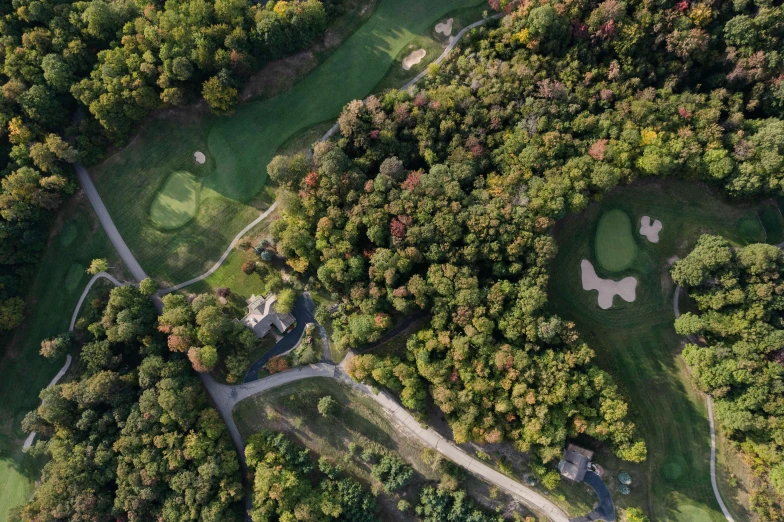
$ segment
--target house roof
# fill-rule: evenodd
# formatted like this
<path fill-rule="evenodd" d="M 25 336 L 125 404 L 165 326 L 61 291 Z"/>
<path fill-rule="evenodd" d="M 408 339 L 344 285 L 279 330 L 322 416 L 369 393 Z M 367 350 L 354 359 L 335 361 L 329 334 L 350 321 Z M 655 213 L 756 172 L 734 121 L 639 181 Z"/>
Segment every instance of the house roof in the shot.
<path fill-rule="evenodd" d="M 582 482 L 588 469 L 588 465 L 590 464 L 590 459 L 583 454 L 575 451 L 566 451 L 563 460 L 560 461 L 558 468 L 562 476 L 568 479 L 578 482 Z"/>
<path fill-rule="evenodd" d="M 263 297 L 253 295 L 247 300 L 249 312 L 241 321 L 244 325 L 253 330 L 255 335 L 260 338 L 267 334 L 273 325 L 281 332 L 285 332 L 295 322 L 295 318 L 290 314 L 280 314 L 276 312 L 273 306 L 277 300 L 277 296 L 272 294 Z"/>

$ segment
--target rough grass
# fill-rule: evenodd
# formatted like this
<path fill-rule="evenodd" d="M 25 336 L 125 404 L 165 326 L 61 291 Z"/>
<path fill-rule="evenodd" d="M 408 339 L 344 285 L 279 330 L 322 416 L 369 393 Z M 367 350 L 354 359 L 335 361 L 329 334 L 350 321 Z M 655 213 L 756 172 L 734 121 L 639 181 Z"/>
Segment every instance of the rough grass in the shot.
<path fill-rule="evenodd" d="M 183 114 L 150 122 L 130 146 L 90 171 L 119 230 L 145 270 L 168 283 L 175 283 L 199 274 L 215 262 L 234 234 L 270 203 L 271 195 L 263 192 L 267 179 L 266 166 L 280 146 L 301 129 L 336 118 L 347 101 L 364 98 L 384 76 L 393 60 L 416 35 L 422 33 L 449 12 L 478 5 L 478 0 L 381 0 L 372 17 L 316 68 L 290 89 L 273 98 L 241 104 L 233 116 L 224 118 L 195 114 L 186 119 Z M 173 231 L 164 231 L 155 226 L 149 215 L 152 202 L 172 172 L 184 169 L 205 177 L 198 210 L 193 220 Z M 193 169 L 193 153 L 196 149 L 206 153 L 208 160 L 196 173 Z"/>
<path fill-rule="evenodd" d="M 602 215 L 599 219 L 594 239 L 594 247 L 595 255 L 599 265 L 608 272 L 619 272 L 631 266 L 634 262 L 637 252 L 636 242 L 632 234 L 632 222 L 627 213 L 619 209 L 613 209 Z"/>
<path fill-rule="evenodd" d="M 379 490 L 378 500 L 381 507 L 381 520 L 417 521 L 410 511 L 404 515 L 395 508 L 399 499 L 404 498 L 413 505 L 417 505 L 418 493 L 429 481 L 438 480 L 438 476 L 421 458 L 423 447 L 414 439 L 409 438 L 389 422 L 380 407 L 370 398 L 356 392 L 346 385 L 327 378 L 315 378 L 292 383 L 244 400 L 235 407 L 233 416 L 244 439 L 261 429 L 285 432 L 307 447 L 317 456 L 323 456 L 341 464 L 345 471 L 375 490 Z M 362 448 L 373 442 L 399 455 L 416 469 L 415 479 L 405 488 L 392 494 L 384 492 L 370 474 L 370 466 L 358 456 L 350 456 L 349 446 L 352 442 Z M 488 507 L 506 509 L 515 503 L 499 494 L 494 500 L 489 496 L 497 494 L 480 481 L 471 477 L 463 486 L 474 498 Z M 324 418 L 317 411 L 318 399 L 330 394 L 340 405 L 340 411 L 333 417 Z M 528 513 L 521 509 L 519 513 L 523 515 Z"/>
<path fill-rule="evenodd" d="M 647 510 L 651 519 L 663 522 L 724 521 L 711 489 L 709 471 L 709 430 L 704 397 L 693 388 L 685 363 L 679 355 L 681 340 L 674 332 L 672 302 L 674 288 L 667 270 L 669 257 L 676 255 L 683 257 L 691 250 L 702 233 L 722 234 L 736 244 L 744 244 L 751 233 L 747 223 L 757 221 L 755 208 L 740 204 L 730 204 L 702 185 L 676 181 L 640 183 L 615 190 L 583 213 L 561 220 L 554 229 L 560 252 L 552 265 L 549 293 L 552 311 L 575 323 L 583 338 L 597 353 L 597 364 L 612 373 L 630 399 L 636 422 L 648 446 L 648 461 L 641 465 L 627 465 L 626 469 L 640 479 L 632 486 L 633 494 Z M 623 274 L 638 277 L 637 300 L 633 303 L 619 302 L 611 310 L 600 310 L 591 294 L 582 290 L 579 275 L 579 261 L 591 255 L 592 226 L 607 209 L 624 209 L 636 222 L 643 215 L 653 215 L 663 223 L 659 244 L 638 241 L 640 251 L 637 261 Z M 735 492 L 726 489 L 721 492 L 740 521 L 749 519 L 738 505 Z"/>
<path fill-rule="evenodd" d="M 154 224 L 162 230 L 169 230 L 177 228 L 185 224 L 192 219 L 198 209 L 201 181 L 188 171 L 176 171 L 169 177 L 161 191 L 157 195 L 150 209 L 150 216 Z"/>
<path fill-rule="evenodd" d="M 784 241 L 784 219 L 778 206 L 775 203 L 771 202 L 762 207 L 759 212 L 760 220 L 766 232 L 766 242 L 772 244 L 778 244 Z"/>
<path fill-rule="evenodd" d="M 0 359 L 0 452 L 0 520 L 5 520 L 7 510 L 25 500 L 32 493 L 33 483 L 40 475 L 40 463 L 35 463 L 23 453 L 21 448 L 26 435 L 21 429 L 21 421 L 25 414 L 37 406 L 39 391 L 46 386 L 62 365 L 64 360 L 49 361 L 39 355 L 40 342 L 45 338 L 67 330 L 74 307 L 90 276 L 81 267 L 77 272 L 72 266 L 87 266 L 92 259 L 100 257 L 108 258 L 112 267 L 119 267 L 113 249 L 85 199 L 73 197 L 64 210 L 60 218 L 66 225 L 57 224 L 55 231 L 62 229 L 62 234 L 52 239 L 38 267 L 27 303 L 26 322 L 16 333 Z M 112 268 L 112 273 L 123 277 L 121 268 Z"/>

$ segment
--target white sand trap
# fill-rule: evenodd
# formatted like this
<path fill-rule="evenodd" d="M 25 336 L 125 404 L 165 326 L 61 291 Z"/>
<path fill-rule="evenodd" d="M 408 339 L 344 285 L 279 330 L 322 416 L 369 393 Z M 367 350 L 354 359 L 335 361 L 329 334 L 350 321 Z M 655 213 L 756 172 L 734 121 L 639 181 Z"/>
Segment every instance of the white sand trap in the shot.
<path fill-rule="evenodd" d="M 402 65 L 404 70 L 410 70 L 412 66 L 419 64 L 426 55 L 426 50 L 422 49 L 414 51 L 405 58 Z"/>
<path fill-rule="evenodd" d="M 591 262 L 585 259 L 581 261 L 582 281 L 582 285 L 585 291 L 598 290 L 598 306 L 603 309 L 608 309 L 612 307 L 615 295 L 619 295 L 624 300 L 631 303 L 636 299 L 636 290 L 637 282 L 636 278 L 630 276 L 626 277 L 619 281 L 615 281 L 608 279 L 603 279 L 598 276 Z"/>
<path fill-rule="evenodd" d="M 659 239 L 659 234 L 662 229 L 662 224 L 660 220 L 654 220 L 649 216 L 643 216 L 641 219 L 640 230 L 640 234 L 645 236 L 652 243 L 658 243 Z"/>
<path fill-rule="evenodd" d="M 194 154 L 194 160 L 199 164 L 203 164 L 206 162 L 206 158 L 205 154 L 197 150 Z"/>
<path fill-rule="evenodd" d="M 444 35 L 445 36 L 450 36 L 452 32 L 453 25 L 454 19 L 450 18 L 444 22 L 440 23 L 435 26 L 435 31 Z"/>

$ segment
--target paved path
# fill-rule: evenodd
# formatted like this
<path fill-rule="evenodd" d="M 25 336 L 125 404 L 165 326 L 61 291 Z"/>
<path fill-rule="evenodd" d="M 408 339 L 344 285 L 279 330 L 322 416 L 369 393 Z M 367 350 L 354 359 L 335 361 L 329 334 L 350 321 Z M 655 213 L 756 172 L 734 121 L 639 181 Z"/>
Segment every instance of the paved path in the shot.
<path fill-rule="evenodd" d="M 82 187 L 97 215 L 101 224 L 120 257 L 133 276 L 138 282 L 148 277 L 126 244 L 115 225 L 98 192 L 93 182 L 84 166 L 80 164 L 75 164 L 75 168 L 77 175 Z"/>
<path fill-rule="evenodd" d="M 491 468 L 482 462 L 472 457 L 429 427 L 425 427 L 393 398 L 385 392 L 374 393 L 368 386 L 354 382 L 345 372 L 341 366 L 326 363 L 322 363 L 293 369 L 258 380 L 236 386 L 220 385 L 208 375 L 200 374 L 230 432 L 235 447 L 244 448 L 244 443 L 232 416 L 233 408 L 242 400 L 258 394 L 299 380 L 322 377 L 335 379 L 372 398 L 398 427 L 407 431 L 424 445 L 435 450 L 478 477 L 502 489 L 518 498 L 527 506 L 555 522 L 568 522 L 568 518 L 564 512 L 544 496 Z"/>
<path fill-rule="evenodd" d="M 97 280 L 103 278 L 107 279 L 116 286 L 123 284 L 113 276 L 105 272 L 100 272 L 92 277 L 86 286 L 79 300 L 73 313 L 69 328 L 69 332 L 73 330 L 80 310 L 84 300 L 92 287 Z M 51 387 L 58 383 L 70 367 L 72 361 L 72 357 L 69 353 L 66 357 L 66 361 L 63 366 L 52 380 L 47 387 Z M 30 432 L 23 445 L 23 449 L 27 450 L 32 444 L 38 432 Z"/>
<path fill-rule="evenodd" d="M 161 295 L 173 292 L 205 279 L 215 272 L 223 263 L 227 258 L 238 241 L 249 231 L 263 220 L 277 208 L 279 202 L 275 201 L 271 206 L 258 217 L 250 223 L 237 234 L 216 263 L 208 270 L 202 274 L 196 277 L 166 289 L 159 291 L 157 295 Z"/>
<path fill-rule="evenodd" d="M 72 360 L 72 357 L 69 353 L 66 357 L 66 362 L 49 384 L 47 388 L 51 387 L 57 384 L 61 378 L 65 375 L 71 364 Z M 23 449 L 26 450 L 31 447 L 38 432 L 32 431 L 28 436 L 25 441 L 23 445 Z"/>
<path fill-rule="evenodd" d="M 491 20 L 502 18 L 507 13 L 499 13 L 484 19 L 476 22 L 464 28 L 455 35 L 439 57 L 435 59 L 432 63 L 437 65 L 441 63 L 455 47 L 465 34 L 469 31 L 486 23 Z M 402 90 L 408 90 L 428 74 L 428 69 L 426 68 L 411 80 L 399 89 Z M 339 131 L 339 124 L 335 123 L 319 141 L 326 141 Z"/>
<path fill-rule="evenodd" d="M 108 280 L 116 286 L 120 286 L 123 284 L 113 276 L 105 272 L 99 272 L 90 279 L 78 301 L 73 313 L 69 328 L 69 331 L 73 331 L 81 307 L 85 299 L 95 282 L 99 279 L 104 278 Z"/>
<path fill-rule="evenodd" d="M 728 522 L 734 522 L 734 519 L 727 508 L 723 500 L 719 491 L 716 476 L 716 438 L 714 422 L 712 397 L 708 394 L 707 399 L 707 404 L 709 419 L 711 442 L 710 467 L 711 479 L 712 486 L 715 496 L 724 515 Z"/>
<path fill-rule="evenodd" d="M 711 482 L 715 497 L 725 517 L 728 522 L 734 522 L 734 519 L 727 508 L 725 504 L 718 488 L 716 474 L 716 440 L 715 425 L 713 413 L 713 403 L 711 395 L 707 395 L 706 400 L 708 412 L 711 443 L 710 460 L 710 468 Z M 680 316 L 679 303 L 679 299 L 682 289 L 679 284 L 675 290 L 673 302 L 673 309 L 676 320 Z M 699 339 L 694 335 L 687 336 L 688 341 L 694 344 L 699 344 Z"/>

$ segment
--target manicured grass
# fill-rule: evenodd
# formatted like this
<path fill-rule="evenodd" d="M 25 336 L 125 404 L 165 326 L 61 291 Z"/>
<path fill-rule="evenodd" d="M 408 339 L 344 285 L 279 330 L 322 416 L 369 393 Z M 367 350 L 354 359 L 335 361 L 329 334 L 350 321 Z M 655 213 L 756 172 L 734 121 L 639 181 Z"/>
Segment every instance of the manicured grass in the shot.
<path fill-rule="evenodd" d="M 784 219 L 780 210 L 776 204 L 771 202 L 770 204 L 766 204 L 760 209 L 759 216 L 766 233 L 766 242 L 772 244 L 778 244 L 784 241 Z"/>
<path fill-rule="evenodd" d="M 150 216 L 154 224 L 161 229 L 168 230 L 177 228 L 185 224 L 192 219 L 198 208 L 198 203 L 201 186 L 201 181 L 188 171 L 176 171 L 170 176 L 153 202 L 150 211 Z"/>
<path fill-rule="evenodd" d="M 149 123 L 130 146 L 91 170 L 98 188 L 119 230 L 146 271 L 168 283 L 175 283 L 201 273 L 217 259 L 234 234 L 272 200 L 271 194 L 263 192 L 267 178 L 266 166 L 280 146 L 301 129 L 336 118 L 347 101 L 364 98 L 384 76 L 395 58 L 414 37 L 441 20 L 446 13 L 481 4 L 476 0 L 381 0 L 372 17 L 315 69 L 292 88 L 273 98 L 245 103 L 231 117 L 217 118 L 202 114 L 181 112 Z M 205 178 L 198 209 L 193 219 L 176 230 L 166 231 L 156 227 L 149 214 L 153 202 L 171 174 L 182 169 Z M 202 150 L 209 158 L 205 165 L 194 167 L 193 152 Z"/>
<path fill-rule="evenodd" d="M 560 251 L 552 266 L 549 292 L 552 311 L 575 323 L 584 340 L 596 351 L 598 365 L 612 373 L 629 398 L 636 422 L 648 446 L 648 461 L 641 465 L 625 465 L 627 470 L 640 479 L 632 487 L 633 493 L 655 521 L 724 521 L 712 491 L 709 472 L 709 432 L 704 397 L 694 389 L 680 351 L 681 339 L 674 333 L 672 301 L 673 284 L 668 274 L 669 259 L 673 256 L 685 257 L 702 233 L 722 234 L 736 244 L 744 244 L 750 230 L 747 224 L 756 220 L 756 209 L 747 205 L 729 203 L 702 185 L 677 181 L 639 183 L 616 190 L 581 214 L 565 218 L 556 225 L 555 232 Z M 634 264 L 623 274 L 638 277 L 637 298 L 633 304 L 620 301 L 610 310 L 600 310 L 591 294 L 582 290 L 579 269 L 580 260 L 591 254 L 592 227 L 608 209 L 622 209 L 636 222 L 645 214 L 663 221 L 660 242 L 636 241 L 640 252 Z M 722 491 L 737 517 L 741 512 L 731 491 Z M 616 503 L 632 500 L 615 494 Z"/>
<path fill-rule="evenodd" d="M 488 6 L 485 2 L 471 7 L 460 9 L 444 14 L 438 22 L 434 23 L 415 38 L 398 53 L 383 79 L 374 87 L 373 92 L 379 92 L 389 89 L 397 89 L 404 85 L 418 74 L 423 71 L 437 58 L 441 55 L 452 37 L 465 27 L 482 19 L 483 12 L 488 11 Z M 426 54 L 420 63 L 412 66 L 410 70 L 403 69 L 402 62 L 411 52 L 420 49 L 425 49 Z M 450 18 L 454 19 L 450 36 L 446 36 L 442 33 L 434 31 L 437 23 L 446 21 Z"/>
<path fill-rule="evenodd" d="M 22 452 L 22 444 L 26 436 L 19 425 L 25 414 L 37 406 L 39 391 L 46 386 L 64 363 L 63 359 L 52 361 L 39 356 L 40 341 L 68 329 L 74 307 L 90 276 L 83 271 L 93 258 L 103 257 L 109 259 L 111 267 L 119 266 L 112 247 L 86 201 L 73 198 L 61 215 L 64 225 L 59 236 L 53 238 L 38 268 L 27 302 L 27 319 L 6 348 L 0 363 L 0 456 L 0 520 L 4 520 L 8 509 L 24 501 L 32 493 L 33 483 L 39 476 L 40 466 Z M 112 272 L 122 278 L 122 271 L 114 267 Z"/>
<path fill-rule="evenodd" d="M 402 515 L 396 508 L 397 500 L 404 498 L 416 506 L 419 491 L 430 480 L 438 480 L 438 476 L 421 458 L 423 447 L 414 439 L 408 437 L 398 428 L 391 424 L 382 410 L 371 398 L 356 392 L 346 385 L 327 378 L 315 378 L 292 383 L 244 400 L 235 407 L 233 416 L 244 439 L 261 429 L 285 432 L 316 454 L 338 462 L 347 473 L 380 491 L 378 498 L 381 509 L 381 520 L 417 521 L 411 512 Z M 384 492 L 370 474 L 370 466 L 357 455 L 350 456 L 349 443 L 357 444 L 361 449 L 374 442 L 398 454 L 418 471 L 411 483 L 400 491 L 391 494 Z M 501 505 L 506 509 L 509 505 L 502 496 L 493 500 L 487 498 L 487 486 L 477 480 L 471 479 L 463 486 L 469 493 L 492 506 Z M 330 394 L 340 405 L 340 411 L 333 417 L 322 417 L 317 410 L 318 399 Z"/>
<path fill-rule="evenodd" d="M 266 284 L 259 274 L 254 273 L 249 275 L 244 273 L 241 268 L 245 261 L 258 261 L 259 257 L 253 248 L 245 250 L 235 246 L 225 261 L 215 272 L 205 279 L 184 288 L 182 292 L 199 294 L 204 293 L 213 293 L 219 287 L 229 287 L 233 293 L 247 299 L 253 294 L 262 295 L 266 293 Z M 278 214 L 274 212 L 269 216 L 250 230 L 245 237 L 250 238 L 252 245 L 256 245 L 264 238 L 268 237 L 270 224 L 277 218 Z"/>
<path fill-rule="evenodd" d="M 619 272 L 631 266 L 635 259 L 637 252 L 636 242 L 632 234 L 632 223 L 627 213 L 619 209 L 613 209 L 602 215 L 599 219 L 594 239 L 594 247 L 595 255 L 599 265 L 608 272 Z"/>

